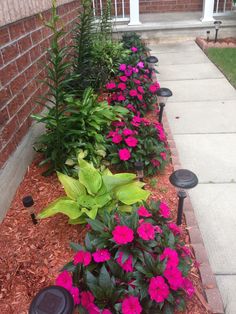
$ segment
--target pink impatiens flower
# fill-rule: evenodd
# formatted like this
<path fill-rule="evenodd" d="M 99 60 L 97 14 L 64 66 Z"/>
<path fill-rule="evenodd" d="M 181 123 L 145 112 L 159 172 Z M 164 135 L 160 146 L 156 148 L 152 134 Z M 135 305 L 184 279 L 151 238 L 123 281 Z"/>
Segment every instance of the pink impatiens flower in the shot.
<path fill-rule="evenodd" d="M 133 135 L 133 131 L 129 129 L 124 129 L 123 132 L 124 135 L 127 136 Z"/>
<path fill-rule="evenodd" d="M 87 308 L 89 304 L 93 303 L 95 298 L 94 298 L 93 294 L 89 291 L 84 291 L 82 292 L 81 293 L 81 305 L 86 308 Z"/>
<path fill-rule="evenodd" d="M 137 94 L 137 98 L 141 101 L 143 100 L 143 95 L 141 94 Z"/>
<path fill-rule="evenodd" d="M 56 285 L 59 286 L 60 286 L 70 291 L 70 290 L 72 287 L 73 283 L 72 278 L 69 272 L 65 270 L 66 271 L 61 272 L 56 279 Z"/>
<path fill-rule="evenodd" d="M 113 313 L 109 310 L 108 309 L 104 309 L 101 314 L 111 314 Z"/>
<path fill-rule="evenodd" d="M 124 75 L 128 77 L 132 75 L 132 69 L 126 69 L 124 73 L 126 74 Z"/>
<path fill-rule="evenodd" d="M 137 48 L 133 46 L 132 48 L 131 46 L 131 51 L 135 53 L 138 51 L 138 48 Z"/>
<path fill-rule="evenodd" d="M 144 90 L 142 86 L 138 86 L 138 88 L 137 89 L 140 94 L 143 94 L 144 92 Z"/>
<path fill-rule="evenodd" d="M 98 263 L 103 262 L 110 260 L 111 256 L 108 250 L 106 249 L 97 249 L 95 253 L 92 254 L 94 261 Z"/>
<path fill-rule="evenodd" d="M 144 206 L 140 206 L 142 207 L 139 207 L 138 211 L 137 211 L 139 216 L 144 217 L 151 217 L 152 215 Z"/>
<path fill-rule="evenodd" d="M 138 140 L 134 137 L 130 136 L 126 138 L 125 139 L 126 144 L 130 147 L 136 147 L 138 142 Z"/>
<path fill-rule="evenodd" d="M 151 298 L 151 300 L 155 300 L 158 303 L 164 302 L 168 297 L 169 295 L 169 288 L 164 279 L 162 276 L 158 276 L 151 278 L 148 290 L 148 292 Z"/>
<path fill-rule="evenodd" d="M 136 97 L 137 95 L 137 90 L 132 89 L 132 90 L 129 91 L 129 95 L 132 97 Z"/>
<path fill-rule="evenodd" d="M 139 115 L 136 116 L 134 116 L 131 122 L 131 124 L 137 127 L 139 127 L 140 123 L 141 125 L 142 119 L 142 117 L 141 119 Z"/>
<path fill-rule="evenodd" d="M 180 234 L 181 233 L 181 229 L 174 223 L 169 223 L 168 226 L 169 228 L 175 236 Z"/>
<path fill-rule="evenodd" d="M 118 103 L 119 102 L 126 100 L 125 96 L 121 94 L 117 96 Z"/>
<path fill-rule="evenodd" d="M 154 157 L 151 161 L 152 165 L 155 167 L 159 167 L 160 166 L 160 162 L 156 159 Z"/>
<path fill-rule="evenodd" d="M 75 306 L 76 305 L 80 303 L 79 290 L 77 287 L 72 287 L 70 290 L 70 292 L 73 298 Z"/>
<path fill-rule="evenodd" d="M 137 67 L 142 68 L 144 68 L 144 63 L 141 61 L 137 63 Z"/>
<path fill-rule="evenodd" d="M 106 89 L 111 90 L 111 89 L 115 89 L 116 88 L 116 84 L 114 82 L 110 82 L 106 84 Z"/>
<path fill-rule="evenodd" d="M 119 252 L 119 255 L 117 259 L 118 264 L 120 265 L 125 272 L 133 272 L 133 268 L 132 263 L 133 259 L 131 254 L 126 261 L 122 263 L 123 252 Z"/>
<path fill-rule="evenodd" d="M 82 250 L 78 251 L 74 257 L 73 261 L 74 265 L 81 264 L 83 264 L 85 266 L 89 265 L 91 261 L 92 257 L 90 252 L 86 252 L 86 251 L 85 251 Z"/>
<path fill-rule="evenodd" d="M 164 273 L 164 277 L 167 279 L 171 289 L 175 291 L 179 289 L 182 286 L 183 282 L 182 274 L 180 270 L 178 268 L 174 267 L 169 267 L 165 269 Z"/>
<path fill-rule="evenodd" d="M 136 109 L 135 108 L 132 104 L 129 104 L 125 107 L 127 107 L 127 109 L 135 113 L 136 113 Z"/>
<path fill-rule="evenodd" d="M 128 149 L 124 148 L 125 149 L 120 149 L 119 152 L 119 156 L 120 160 L 121 160 L 125 161 L 130 159 L 131 157 L 130 151 Z"/>
<path fill-rule="evenodd" d="M 170 210 L 166 203 L 162 202 L 160 204 L 160 215 L 165 218 L 169 218 L 170 214 Z"/>
<path fill-rule="evenodd" d="M 116 144 L 120 143 L 122 140 L 122 136 L 119 134 L 115 134 L 112 139 L 112 142 Z"/>
<path fill-rule="evenodd" d="M 149 90 L 151 93 L 155 93 L 159 88 L 160 90 L 160 86 L 157 82 L 149 86 Z"/>
<path fill-rule="evenodd" d="M 183 278 L 182 287 L 187 294 L 189 298 L 190 296 L 190 299 L 193 295 L 195 291 L 194 287 L 192 283 L 189 279 L 185 278 Z"/>
<path fill-rule="evenodd" d="M 112 232 L 113 238 L 116 243 L 122 245 L 122 244 L 126 244 L 132 242 L 134 238 L 134 234 L 133 230 L 126 226 L 122 226 L 118 225 L 120 226 L 116 226 Z"/>
<path fill-rule="evenodd" d="M 155 237 L 155 231 L 154 227 L 151 223 L 145 222 L 147 223 L 143 223 L 138 227 L 137 232 L 140 237 L 144 240 L 153 240 Z"/>
<path fill-rule="evenodd" d="M 141 83 L 141 81 L 137 79 L 133 79 L 133 82 L 138 85 L 142 84 Z"/>
<path fill-rule="evenodd" d="M 120 81 L 125 82 L 126 82 L 128 78 L 125 76 L 121 76 L 119 77 Z"/>
<path fill-rule="evenodd" d="M 124 299 L 122 303 L 122 314 L 140 314 L 142 312 L 142 308 L 137 297 L 131 296 L 129 296 Z"/>
<path fill-rule="evenodd" d="M 166 160 L 167 157 L 165 152 L 161 152 L 160 155 L 163 160 Z"/>
<path fill-rule="evenodd" d="M 118 87 L 120 90 L 125 90 L 127 86 L 126 85 L 125 83 L 120 83 L 119 82 Z"/>
<path fill-rule="evenodd" d="M 126 64 L 120 64 L 119 69 L 121 71 L 125 71 L 126 69 Z"/>
<path fill-rule="evenodd" d="M 167 249 L 166 247 L 160 257 L 160 259 L 161 261 L 167 258 L 167 261 L 166 268 L 176 268 L 178 266 L 179 260 L 178 255 L 176 251 L 177 250 L 172 249 L 167 247 Z"/>

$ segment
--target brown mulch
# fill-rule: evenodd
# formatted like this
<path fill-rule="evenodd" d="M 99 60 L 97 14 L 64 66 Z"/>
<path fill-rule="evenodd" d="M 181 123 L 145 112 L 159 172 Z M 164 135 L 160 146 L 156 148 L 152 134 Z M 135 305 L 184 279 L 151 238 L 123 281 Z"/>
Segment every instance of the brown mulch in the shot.
<path fill-rule="evenodd" d="M 236 37 L 218 38 L 216 44 L 213 39 L 207 41 L 207 39 L 202 37 L 198 37 L 196 38 L 196 42 L 200 47 L 201 49 L 205 51 L 206 50 L 209 48 L 236 48 Z"/>

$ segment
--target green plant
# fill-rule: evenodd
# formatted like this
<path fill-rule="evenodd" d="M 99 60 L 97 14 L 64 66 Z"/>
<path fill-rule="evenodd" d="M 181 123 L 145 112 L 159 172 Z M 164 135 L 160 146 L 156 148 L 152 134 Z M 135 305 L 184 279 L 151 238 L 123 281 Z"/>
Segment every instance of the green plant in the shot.
<path fill-rule="evenodd" d="M 62 272 L 56 279 L 56 284 L 62 286 L 71 291 L 73 285 L 75 290 L 80 293 L 81 303 L 78 298 L 74 298 L 75 304 L 79 304 L 79 312 L 87 311 L 91 313 L 104 313 L 108 314 L 133 313 L 140 314 L 161 313 L 172 314 L 176 311 L 183 311 L 185 307 L 185 301 L 186 295 L 191 298 L 194 293 L 194 288 L 191 282 L 187 277 L 191 268 L 190 250 L 185 246 L 180 237 L 181 230 L 169 218 L 170 210 L 165 203 L 151 201 L 150 205 L 146 204 L 133 211 L 131 215 L 121 213 L 116 210 L 109 212 L 105 211 L 95 220 L 87 219 L 90 229 L 85 238 L 85 246 L 74 243 L 70 245 L 76 252 L 72 261 L 65 265 Z"/>
<path fill-rule="evenodd" d="M 122 173 L 113 175 L 107 168 L 104 172 L 100 172 L 84 160 L 79 158 L 79 179 L 75 179 L 61 173 L 57 173 L 59 179 L 62 184 L 67 195 L 56 200 L 43 210 L 38 216 L 40 219 L 49 217 L 59 213 L 63 213 L 69 217 L 69 223 L 74 224 L 80 224 L 85 223 L 87 217 L 94 219 L 98 215 L 96 214 L 104 209 L 112 209 L 117 206 L 119 210 L 131 211 L 132 207 L 129 205 L 146 200 L 150 193 L 141 188 L 145 185 L 136 180 L 136 175 L 129 173 Z"/>
<path fill-rule="evenodd" d="M 43 152 L 45 159 L 40 164 L 50 163 L 50 167 L 44 174 L 46 175 L 51 173 L 55 169 L 63 169 L 64 165 L 63 155 L 64 153 L 64 148 L 65 126 L 64 122 L 65 100 L 66 94 L 65 90 L 70 82 L 70 74 L 71 64 L 68 60 L 68 47 L 60 47 L 59 43 L 64 34 L 63 30 L 59 25 L 59 17 L 56 12 L 56 0 L 52 0 L 52 15 L 49 22 L 45 22 L 45 26 L 52 31 L 52 37 L 50 45 L 50 49 L 48 49 L 48 64 L 45 66 L 47 74 L 43 82 L 49 90 L 45 95 L 40 98 L 42 99 L 39 103 L 46 107 L 49 111 L 44 115 L 31 115 L 38 122 L 45 123 L 46 133 L 40 136 L 34 147 L 36 151 Z"/>

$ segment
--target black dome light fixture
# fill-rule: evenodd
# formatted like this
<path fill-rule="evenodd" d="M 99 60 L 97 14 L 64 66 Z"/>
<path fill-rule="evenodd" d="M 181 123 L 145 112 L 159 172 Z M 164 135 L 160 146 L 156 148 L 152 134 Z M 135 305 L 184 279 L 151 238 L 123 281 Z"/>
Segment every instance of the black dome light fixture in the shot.
<path fill-rule="evenodd" d="M 222 23 L 222 21 L 216 20 L 218 21 L 214 21 L 215 31 L 215 44 L 217 42 L 218 34 L 218 32 Z"/>
<path fill-rule="evenodd" d="M 34 213 L 33 204 L 34 206 L 34 201 L 31 195 L 27 196 L 25 196 L 22 200 L 23 206 L 28 209 L 28 211 L 31 217 L 33 223 L 35 226 L 38 222 Z"/>
<path fill-rule="evenodd" d="M 194 188 L 198 183 L 198 179 L 196 175 L 192 171 L 185 169 L 180 169 L 175 171 L 170 175 L 169 180 L 171 184 L 175 187 L 179 189 L 177 195 L 179 199 L 178 203 L 177 224 L 177 225 L 181 225 L 182 224 L 182 220 L 183 210 L 184 200 L 187 196 L 185 190 Z"/>
<path fill-rule="evenodd" d="M 148 63 L 149 74 L 149 78 L 153 77 L 152 76 L 152 72 L 154 71 L 155 64 L 158 63 L 158 58 L 154 56 L 148 56 L 146 59 L 147 65 Z"/>
<path fill-rule="evenodd" d="M 159 105 L 160 109 L 159 113 L 159 117 L 158 122 L 161 123 L 162 123 L 162 119 L 164 108 L 169 97 L 171 97 L 173 95 L 171 90 L 167 88 L 159 88 L 156 93 L 157 97 L 157 101 Z"/>
<path fill-rule="evenodd" d="M 72 314 L 74 310 L 74 303 L 72 295 L 65 288 L 58 286 L 49 286 L 39 291 L 37 295 L 34 298 L 30 306 L 29 310 L 29 314 Z"/>

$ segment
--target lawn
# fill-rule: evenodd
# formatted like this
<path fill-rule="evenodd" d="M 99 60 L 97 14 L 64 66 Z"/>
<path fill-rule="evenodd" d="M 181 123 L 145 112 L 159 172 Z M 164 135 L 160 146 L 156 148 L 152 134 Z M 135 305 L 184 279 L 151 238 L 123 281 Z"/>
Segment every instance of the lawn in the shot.
<path fill-rule="evenodd" d="M 236 89 L 236 48 L 209 48 L 207 52 L 207 54 L 211 61 L 215 63 L 227 78 Z"/>

